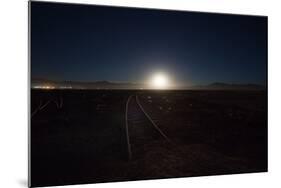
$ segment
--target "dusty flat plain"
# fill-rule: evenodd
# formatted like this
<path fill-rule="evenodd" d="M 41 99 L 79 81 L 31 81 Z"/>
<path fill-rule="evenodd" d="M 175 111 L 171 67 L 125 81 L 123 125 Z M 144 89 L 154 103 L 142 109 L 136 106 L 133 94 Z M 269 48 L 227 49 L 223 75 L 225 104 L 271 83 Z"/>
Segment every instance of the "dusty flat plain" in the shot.
<path fill-rule="evenodd" d="M 212 175 L 256 172 L 267 172 L 267 91 L 176 91 L 122 90 L 31 90 L 31 186 L 40 186 L 120 181 Z"/>

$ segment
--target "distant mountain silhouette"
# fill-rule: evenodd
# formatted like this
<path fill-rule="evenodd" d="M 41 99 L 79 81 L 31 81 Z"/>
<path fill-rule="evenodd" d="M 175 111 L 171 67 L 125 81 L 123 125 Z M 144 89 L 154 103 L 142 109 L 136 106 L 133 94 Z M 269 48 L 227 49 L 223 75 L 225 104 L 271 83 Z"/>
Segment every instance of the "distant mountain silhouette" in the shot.
<path fill-rule="evenodd" d="M 265 90 L 266 88 L 265 86 L 257 84 L 231 84 L 219 82 L 217 82 L 207 85 L 201 85 L 191 86 L 190 89 L 198 89 L 205 90 L 203 89 L 210 90 Z"/>

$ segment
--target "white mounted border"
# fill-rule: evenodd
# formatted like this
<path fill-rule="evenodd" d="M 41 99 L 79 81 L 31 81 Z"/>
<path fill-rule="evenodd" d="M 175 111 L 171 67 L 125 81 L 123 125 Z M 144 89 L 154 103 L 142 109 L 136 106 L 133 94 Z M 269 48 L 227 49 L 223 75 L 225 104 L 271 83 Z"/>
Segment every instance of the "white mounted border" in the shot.
<path fill-rule="evenodd" d="M 175 10 L 196 11 L 203 12 L 224 13 L 254 15 L 267 15 L 270 11 L 264 5 L 264 1 L 258 0 L 40 0 L 47 2 L 61 2 L 68 3 L 89 4 L 104 5 L 117 6 L 146 8 L 161 9 Z"/>
<path fill-rule="evenodd" d="M 55 0 L 57 1 L 49 0 L 51 2 L 61 2 L 91 4 L 150 8 L 210 12 L 255 15 L 268 15 L 269 33 L 268 61 L 269 101 L 269 173 L 258 173 L 234 175 L 212 176 L 189 178 L 180 178 L 170 179 L 126 182 L 69 186 L 63 186 L 63 188 L 71 187 L 120 188 L 128 188 L 159 187 L 164 188 L 173 187 L 186 188 L 184 187 L 197 188 L 223 188 L 252 187 L 256 188 L 273 187 L 281 187 L 280 175 L 281 173 L 281 151 L 280 147 L 281 141 L 281 39 L 281 20 L 280 1 L 276 0 Z M 28 21 L 28 4 L 28 0 L 7 0 L 1 1 L 0 12 L 0 53 L 0 84 L 1 88 L 0 97 L 0 161 L 0 187 L 8 187 L 21 188 L 27 186 L 27 130 L 28 124 L 27 119 L 28 115 L 27 90 L 28 86 L 27 82 L 28 68 L 28 48 L 27 44 L 28 40 Z"/>

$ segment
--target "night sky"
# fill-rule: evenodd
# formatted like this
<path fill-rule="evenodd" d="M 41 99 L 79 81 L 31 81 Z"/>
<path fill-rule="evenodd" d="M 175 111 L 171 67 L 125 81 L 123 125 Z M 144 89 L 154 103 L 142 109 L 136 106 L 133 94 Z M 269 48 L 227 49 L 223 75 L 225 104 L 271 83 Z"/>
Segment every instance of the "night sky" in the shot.
<path fill-rule="evenodd" d="M 98 81 L 102 80 L 120 82 L 145 82 L 152 73 L 162 71 L 171 77 L 175 84 L 182 85 L 209 84 L 215 82 L 221 82 L 243 84 L 249 83 L 260 84 L 266 84 L 267 78 L 267 18 L 263 17 L 200 13 L 179 11 L 165 11 L 149 9 L 121 8 L 101 6 L 32 2 L 31 7 L 31 70 L 32 78 L 41 78 L 55 80 L 88 81 Z"/>

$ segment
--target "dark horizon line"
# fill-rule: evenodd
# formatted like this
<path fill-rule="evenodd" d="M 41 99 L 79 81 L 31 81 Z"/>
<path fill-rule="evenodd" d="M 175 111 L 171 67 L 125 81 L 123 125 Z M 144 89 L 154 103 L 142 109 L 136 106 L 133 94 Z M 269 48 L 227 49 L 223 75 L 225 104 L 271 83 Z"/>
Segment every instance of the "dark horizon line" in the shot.
<path fill-rule="evenodd" d="M 31 78 L 31 83 L 33 83 L 37 81 L 46 82 L 54 82 L 58 84 L 59 83 L 66 83 L 66 82 L 70 83 L 87 84 L 103 83 L 112 84 L 130 84 L 143 85 L 147 85 L 147 83 L 138 82 L 122 81 L 118 81 L 100 80 L 85 81 L 79 80 L 57 80 L 53 79 L 37 78 Z M 188 85 L 178 84 L 177 88 L 190 87 L 201 87 L 219 85 L 238 86 L 259 86 L 266 87 L 267 85 L 268 84 L 254 83 L 249 82 L 241 83 L 230 82 L 226 82 L 214 81 L 216 82 L 212 82 L 203 84 L 192 84 Z M 176 83 L 175 85 L 177 85 Z"/>

